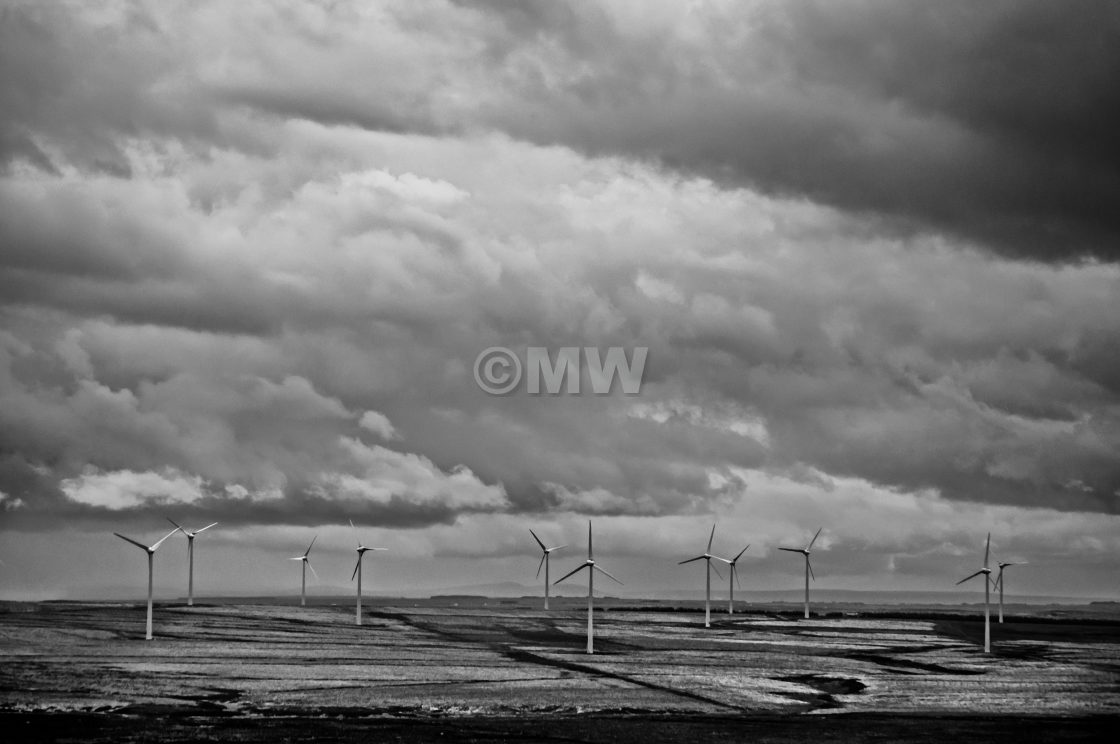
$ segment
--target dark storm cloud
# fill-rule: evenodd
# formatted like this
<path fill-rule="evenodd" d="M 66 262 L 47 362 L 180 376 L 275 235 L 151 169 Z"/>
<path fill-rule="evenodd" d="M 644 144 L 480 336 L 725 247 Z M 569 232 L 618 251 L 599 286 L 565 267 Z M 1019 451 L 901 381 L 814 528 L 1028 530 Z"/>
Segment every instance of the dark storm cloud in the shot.
<path fill-rule="evenodd" d="M 194 133 L 213 136 L 217 129 L 206 90 L 197 85 L 181 58 L 174 31 L 163 27 L 138 3 L 103 9 L 105 16 L 94 20 L 79 7 L 60 3 L 15 3 L 0 9 L 0 99 L 0 166 L 22 158 L 46 169 L 54 168 L 56 159 L 76 167 L 126 177 L 131 170 L 120 139 L 172 132 L 189 140 Z"/>
<path fill-rule="evenodd" d="M 0 66 L 11 71 L 0 89 L 0 142 L 12 158 L 53 168 L 51 149 L 80 166 L 125 175 L 130 167 L 120 138 L 170 133 L 188 142 L 253 139 L 229 123 L 227 113 L 242 106 L 271 115 L 403 133 L 443 134 L 496 128 L 527 140 L 653 160 L 675 169 L 881 216 L 901 227 L 961 235 L 1004 255 L 1058 262 L 1093 257 L 1112 262 L 1120 256 L 1120 147 L 1112 133 L 1120 127 L 1120 9 L 1110 2 L 955 2 L 945 3 L 781 3 L 687 11 L 683 7 L 573 6 L 545 3 L 390 6 L 366 18 L 357 8 L 338 8 L 333 17 L 311 7 L 257 9 L 220 19 L 211 14 L 156 13 L 131 7 L 109 22 L 89 23 L 50 4 L 6 7 Z"/>
<path fill-rule="evenodd" d="M 662 24 L 580 8 L 578 19 L 566 12 L 491 4 L 529 58 L 542 37 L 566 47 L 565 69 L 580 72 L 541 78 L 504 69 L 503 79 L 516 87 L 506 105 L 486 112 L 492 122 L 535 141 L 564 143 L 596 153 L 613 152 L 652 158 L 673 167 L 784 194 L 801 194 L 839 207 L 887 216 L 923 228 L 963 235 L 1006 255 L 1050 261 L 1120 258 L 1120 150 L 1114 133 L 1120 126 L 1120 9 L 1108 2 L 897 3 L 893 4 L 792 2 L 714 12 L 698 23 L 681 15 Z"/>

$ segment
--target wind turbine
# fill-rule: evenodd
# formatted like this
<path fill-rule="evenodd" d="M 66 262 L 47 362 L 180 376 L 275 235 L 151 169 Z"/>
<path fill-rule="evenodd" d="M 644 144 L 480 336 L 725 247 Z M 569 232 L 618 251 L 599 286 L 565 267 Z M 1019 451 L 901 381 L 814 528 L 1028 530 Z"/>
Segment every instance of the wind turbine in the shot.
<path fill-rule="evenodd" d="M 148 564 L 148 590 L 147 609 L 146 632 L 146 640 L 153 640 L 152 627 L 153 585 L 153 557 L 154 553 L 162 543 L 178 530 L 173 530 L 166 535 L 151 546 L 148 546 L 118 533 L 113 533 L 118 537 L 146 551 Z"/>
<path fill-rule="evenodd" d="M 710 627 L 710 605 L 711 583 L 710 576 L 712 568 L 711 561 L 713 558 L 727 562 L 727 560 L 711 554 L 711 548 L 714 535 L 715 525 L 713 525 L 710 535 L 706 551 L 704 554 L 682 561 L 678 562 L 678 566 L 700 560 L 706 560 L 706 586 L 705 609 L 705 627 Z"/>
<path fill-rule="evenodd" d="M 386 548 L 374 547 L 367 547 L 363 545 L 351 520 L 350 525 L 354 531 L 357 544 L 356 549 L 358 556 L 354 571 L 351 578 L 352 582 L 357 576 L 356 597 L 356 625 L 361 625 L 362 593 L 362 562 L 365 552 L 373 550 L 378 551 L 387 550 Z"/>
<path fill-rule="evenodd" d="M 724 561 L 728 564 L 730 572 L 729 579 L 729 600 L 728 615 L 733 614 L 734 592 L 734 584 L 739 582 L 737 571 L 737 561 L 750 546 L 748 543 L 732 560 L 723 559 L 719 559 Z"/>
<path fill-rule="evenodd" d="M 543 554 L 538 569 L 536 576 L 539 578 L 542 565 L 545 571 L 545 586 L 544 609 L 549 610 L 549 555 L 552 552 L 568 546 L 566 544 L 548 548 L 530 528 L 530 532 L 542 550 Z"/>
<path fill-rule="evenodd" d="M 999 589 L 998 620 L 999 624 L 1004 622 L 1003 617 L 1004 589 L 1003 576 L 1005 568 L 1015 565 L 1025 565 L 1027 562 L 1001 562 L 998 563 L 998 575 L 995 584 Z"/>
<path fill-rule="evenodd" d="M 593 558 L 591 523 L 589 519 L 588 538 L 588 557 L 586 561 L 575 569 L 559 579 L 554 583 L 558 584 L 583 569 L 588 569 L 588 612 L 587 635 L 587 654 L 593 654 L 593 586 L 594 572 L 598 571 L 621 585 L 621 582 L 598 565 Z"/>
<path fill-rule="evenodd" d="M 301 606 L 305 606 L 306 580 L 306 572 L 309 567 L 317 580 L 319 578 L 309 561 L 309 554 L 317 538 L 316 534 L 304 554 L 289 559 L 292 560 L 299 560 L 302 564 L 301 587 Z"/>
<path fill-rule="evenodd" d="M 984 652 L 990 652 L 990 579 L 991 569 L 989 568 L 990 546 L 990 531 L 987 537 L 983 567 L 974 573 L 957 582 L 957 586 L 977 576 L 984 575 L 985 597 L 984 624 Z"/>
<path fill-rule="evenodd" d="M 193 543 L 196 536 L 200 533 L 218 524 L 217 522 L 211 524 L 194 531 L 188 531 L 169 518 L 166 519 L 187 537 L 188 541 L 188 561 L 189 565 L 188 578 L 188 606 L 193 606 Z"/>
<path fill-rule="evenodd" d="M 800 553 L 804 556 L 805 562 L 805 591 L 804 616 L 807 620 L 810 616 L 809 605 L 809 587 L 810 575 L 815 581 L 815 575 L 812 570 L 810 560 L 811 549 L 823 528 L 818 529 L 815 535 L 805 548 L 794 548 L 780 547 L 779 550 Z"/>

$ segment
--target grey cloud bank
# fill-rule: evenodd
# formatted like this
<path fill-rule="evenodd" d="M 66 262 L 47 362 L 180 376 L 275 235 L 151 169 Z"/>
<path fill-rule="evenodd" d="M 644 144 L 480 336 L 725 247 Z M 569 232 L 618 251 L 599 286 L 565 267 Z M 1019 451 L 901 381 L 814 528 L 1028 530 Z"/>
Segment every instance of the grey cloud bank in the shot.
<path fill-rule="evenodd" d="M 523 523 L 574 526 L 584 514 L 604 519 L 604 534 L 660 534 L 659 555 L 695 542 L 714 513 L 749 542 L 792 540 L 821 524 L 851 588 L 890 567 L 935 587 L 917 555 L 971 552 L 990 519 L 1035 563 L 1069 566 L 1079 551 L 1095 568 L 1083 591 L 1113 592 L 1120 503 L 1120 161 L 1116 149 L 1120 18 L 1113 3 L 863 4 L 452 4 L 103 5 L 5 2 L 0 13 L 0 554 L 48 586 L 64 563 L 44 547 L 17 560 L 1 548 L 72 529 L 85 534 L 160 522 L 167 513 L 261 534 L 258 549 L 290 553 L 277 536 L 306 542 L 296 527 L 357 522 L 405 529 L 431 556 L 463 538 L 517 552 Z M 471 367 L 479 350 L 489 348 L 649 348 L 640 396 L 488 396 L 476 386 Z M 918 548 L 895 539 L 918 525 L 937 533 Z M 1039 591 L 1063 582 L 1039 569 Z"/>

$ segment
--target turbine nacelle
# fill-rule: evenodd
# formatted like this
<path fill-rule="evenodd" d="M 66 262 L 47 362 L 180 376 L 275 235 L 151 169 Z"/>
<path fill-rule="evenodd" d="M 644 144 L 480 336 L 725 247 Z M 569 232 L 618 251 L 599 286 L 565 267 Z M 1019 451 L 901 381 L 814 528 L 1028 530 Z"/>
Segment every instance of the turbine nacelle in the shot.
<path fill-rule="evenodd" d="M 152 545 L 149 546 L 127 537 L 118 533 L 113 533 L 118 537 L 144 550 L 149 554 L 153 554 L 163 542 L 178 531 L 178 528 L 173 530 Z"/>
<path fill-rule="evenodd" d="M 536 575 L 539 579 L 541 568 L 545 566 L 546 560 L 551 553 L 560 549 L 567 547 L 567 544 L 560 545 L 551 547 L 547 547 L 541 539 L 536 534 L 531 528 L 529 530 L 534 539 L 540 547 L 542 551 L 541 559 L 538 565 L 538 569 Z"/>
<path fill-rule="evenodd" d="M 388 548 L 376 547 L 368 547 L 363 545 L 361 541 L 357 536 L 356 528 L 350 519 L 350 524 L 355 534 L 356 544 L 356 551 L 358 555 L 354 570 L 352 574 L 351 581 L 353 581 L 357 575 L 363 558 L 365 553 L 371 551 L 384 551 Z"/>
<path fill-rule="evenodd" d="M 725 559 L 720 559 L 726 561 L 730 566 L 734 567 L 739 559 L 746 551 L 751 546 L 748 543 L 734 558 L 729 560 Z"/>
<path fill-rule="evenodd" d="M 166 519 L 177 528 L 177 531 L 181 531 L 189 540 L 193 540 L 197 535 L 204 531 L 209 529 L 218 524 L 218 521 L 193 531 L 187 530 L 174 521 L 169 518 Z"/>
<path fill-rule="evenodd" d="M 567 547 L 567 544 L 560 545 L 552 547 L 546 547 L 546 546 L 535 533 L 531 528 L 529 531 L 544 553 L 548 554 L 554 551 Z"/>
<path fill-rule="evenodd" d="M 597 571 L 605 575 L 617 583 L 623 586 L 623 583 L 604 569 L 599 566 L 594 560 L 588 559 L 578 567 L 554 582 L 553 585 L 557 584 L 586 568 L 593 571 Z"/>
<path fill-rule="evenodd" d="M 731 577 L 733 577 L 736 584 L 737 584 L 741 587 L 741 583 L 739 579 L 737 568 L 737 562 L 750 546 L 748 543 L 734 558 L 729 559 L 713 556 L 715 558 L 727 564 L 730 570 Z"/>
<path fill-rule="evenodd" d="M 823 527 L 817 530 L 813 537 L 804 548 L 796 548 L 780 547 L 779 550 L 790 552 L 795 552 L 800 553 L 807 557 L 811 554 L 811 550 L 823 529 Z"/>
<path fill-rule="evenodd" d="M 604 569 L 597 565 L 593 557 L 592 537 L 591 524 L 589 520 L 588 537 L 588 557 L 583 563 L 576 568 L 553 583 L 553 585 L 557 584 L 577 573 L 585 568 L 592 572 L 597 571 L 605 575 L 621 585 L 624 584 Z"/>
<path fill-rule="evenodd" d="M 955 583 L 959 585 L 971 579 L 981 575 L 987 577 L 992 573 L 992 569 L 989 567 L 990 557 L 990 533 L 988 533 L 986 544 L 984 562 L 982 568 Z"/>
<path fill-rule="evenodd" d="M 319 578 L 309 559 L 309 555 L 314 544 L 317 539 L 317 534 L 309 545 L 304 554 L 290 558 L 289 560 L 297 560 L 302 562 L 312 573 L 318 580 Z"/>

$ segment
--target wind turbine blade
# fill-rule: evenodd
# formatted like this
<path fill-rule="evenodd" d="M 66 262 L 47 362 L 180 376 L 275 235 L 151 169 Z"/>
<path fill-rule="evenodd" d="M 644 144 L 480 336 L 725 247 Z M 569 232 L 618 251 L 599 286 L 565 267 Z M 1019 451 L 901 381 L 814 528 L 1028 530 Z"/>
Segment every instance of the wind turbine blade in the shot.
<path fill-rule="evenodd" d="M 584 563 L 575 569 L 554 582 L 554 584 L 558 584 L 583 569 L 588 567 L 594 564 Z"/>
<path fill-rule="evenodd" d="M 621 585 L 624 583 L 596 564 L 593 566 L 594 570 L 597 570 L 613 580 Z"/>
<path fill-rule="evenodd" d="M 308 548 L 305 552 L 304 555 L 305 557 L 308 556 L 314 544 L 317 539 L 317 535 L 315 535 Z"/>
<path fill-rule="evenodd" d="M 359 538 L 354 524 L 352 520 L 348 520 L 353 531 L 357 546 L 361 548 L 361 542 Z"/>
<path fill-rule="evenodd" d="M 732 564 L 731 569 L 733 575 L 736 583 L 741 590 L 741 581 L 740 583 L 737 567 L 736 565 Z"/>
<path fill-rule="evenodd" d="M 983 565 L 985 569 L 989 567 L 990 545 L 990 531 L 987 537 L 984 561 Z"/>
<path fill-rule="evenodd" d="M 796 548 L 778 547 L 779 550 L 789 552 L 804 553 L 804 549 Z"/>
<path fill-rule="evenodd" d="M 189 533 L 177 523 L 169 518 L 165 519 L 172 524 L 180 531 L 185 535 L 189 535 Z"/>
<path fill-rule="evenodd" d="M 815 582 L 815 575 L 812 568 L 811 563 L 811 562 L 806 555 L 806 563 L 811 577 Z"/>
<path fill-rule="evenodd" d="M 547 549 L 550 552 L 558 550 L 564 548 L 568 547 L 567 543 Z"/>
<path fill-rule="evenodd" d="M 197 530 L 195 534 L 201 533 L 201 532 L 211 528 L 211 527 L 216 526 L 219 522 L 215 522 Z"/>
<path fill-rule="evenodd" d="M 288 559 L 289 560 L 303 560 L 304 558 L 304 556 L 296 556 Z"/>
<path fill-rule="evenodd" d="M 547 556 L 547 552 L 542 555 L 542 556 L 538 565 L 538 569 L 536 573 L 536 577 L 539 578 L 541 569 L 543 568 L 544 562 Z"/>
<path fill-rule="evenodd" d="M 982 570 L 980 570 L 962 579 L 955 584 L 959 585 L 975 577 L 984 573 Z"/>
<path fill-rule="evenodd" d="M 711 570 L 715 572 L 720 579 L 722 580 L 722 575 L 714 565 L 713 566 L 709 560 L 709 566 Z"/>
<path fill-rule="evenodd" d="M 177 529 L 171 531 L 153 545 L 151 546 L 150 550 L 154 552 L 163 542 L 174 534 L 179 531 L 178 527 Z"/>
<path fill-rule="evenodd" d="M 733 563 L 737 561 L 750 546 L 750 544 L 749 544 L 741 550 L 735 557 L 731 563 Z"/>
<path fill-rule="evenodd" d="M 308 568 L 310 569 L 313 575 L 317 581 L 320 580 L 317 574 L 317 573 L 308 560 L 306 563 Z"/>
<path fill-rule="evenodd" d="M 812 539 L 805 549 L 807 551 L 811 550 L 814 543 L 823 529 L 821 526 L 817 531 Z"/>
<path fill-rule="evenodd" d="M 351 581 L 353 581 L 356 576 L 359 566 L 360 566 L 362 554 L 359 554 L 359 556 L 352 573 Z"/>
<path fill-rule="evenodd" d="M 145 550 L 146 551 L 149 549 L 148 546 L 141 543 L 137 541 L 120 534 L 121 533 L 114 533 L 116 536 Z"/>
<path fill-rule="evenodd" d="M 593 560 L 592 537 L 592 529 L 591 520 L 589 520 L 588 531 L 588 558 Z"/>
<path fill-rule="evenodd" d="M 535 533 L 531 528 L 529 530 L 531 534 L 543 551 L 548 551 L 545 545 Z"/>
<path fill-rule="evenodd" d="M 682 565 L 685 564 L 704 559 L 706 557 L 702 555 L 693 558 L 678 562 L 678 565 Z"/>
<path fill-rule="evenodd" d="M 708 543 L 706 552 L 710 553 L 712 544 L 714 537 L 714 531 L 716 526 L 717 525 L 713 524 Z"/>

